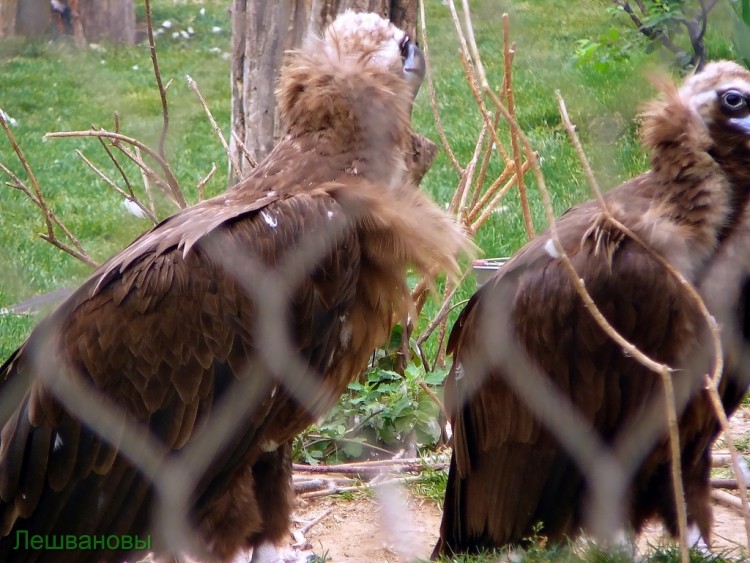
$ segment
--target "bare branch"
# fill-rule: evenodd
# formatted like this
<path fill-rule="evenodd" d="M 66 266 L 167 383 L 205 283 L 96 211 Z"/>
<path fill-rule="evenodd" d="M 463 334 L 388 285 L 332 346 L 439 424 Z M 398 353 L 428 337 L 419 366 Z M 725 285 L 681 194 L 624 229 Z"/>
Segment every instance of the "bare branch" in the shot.
<path fill-rule="evenodd" d="M 232 136 L 237 145 L 240 149 L 245 159 L 250 165 L 253 168 L 257 167 L 258 163 L 251 153 L 249 151 L 244 143 L 238 134 L 234 131 L 231 132 Z"/>
<path fill-rule="evenodd" d="M 504 90 L 507 102 L 507 110 L 512 119 L 515 119 L 515 107 L 514 96 L 512 86 L 512 76 L 511 69 L 513 54 L 510 48 L 509 15 L 505 12 L 502 17 L 503 22 L 504 52 L 504 65 L 505 69 Z M 517 175 L 517 183 L 526 232 L 529 239 L 533 238 L 535 234 L 523 173 Z M 516 135 L 511 135 L 511 143 L 514 163 L 516 170 L 522 170 L 521 156 L 518 144 L 518 139 Z M 486 85 L 484 90 L 490 90 Z"/>
<path fill-rule="evenodd" d="M 128 201 L 134 203 L 143 213 L 147 217 L 155 224 L 157 224 L 158 220 L 154 214 L 146 207 L 142 203 L 132 192 L 128 193 L 123 190 L 101 170 L 88 159 L 85 156 L 80 150 L 76 149 L 75 152 L 84 162 L 90 168 L 110 187 Z"/>
<path fill-rule="evenodd" d="M 149 203 L 149 207 L 153 215 L 156 216 L 155 204 L 154 200 L 153 193 L 147 172 L 141 167 L 139 168 L 147 197 Z M 138 147 L 134 147 L 134 153 L 138 160 L 138 161 L 142 161 L 140 150 Z"/>
<path fill-rule="evenodd" d="M 169 115 L 166 94 L 166 90 L 163 85 L 158 63 L 157 53 L 153 31 L 152 12 L 151 14 L 150 0 L 144 0 L 146 17 L 147 29 L 152 64 L 160 97 L 162 109 L 163 124 L 158 147 L 158 154 L 164 160 L 166 160 L 164 146 L 169 126 Z"/>
<path fill-rule="evenodd" d="M 152 175 L 152 179 L 159 178 L 159 182 L 164 182 L 172 198 L 179 207 L 183 208 L 187 206 L 187 203 L 177 181 L 169 165 L 161 155 L 137 139 L 119 133 L 111 132 L 102 129 L 100 130 L 58 132 L 46 133 L 45 138 L 91 137 L 98 138 L 107 138 L 112 139 L 114 145 L 122 150 L 125 148 L 119 143 L 124 142 L 138 148 L 156 161 L 165 173 L 166 180 L 162 180 L 139 159 L 137 160 L 127 152 L 123 151 L 142 168 Z"/>
<path fill-rule="evenodd" d="M 0 111 L 0 124 L 3 128 L 31 183 L 31 190 L 16 176 L 11 173 L 7 167 L 2 166 L 3 170 L 13 179 L 17 188 L 24 192 L 42 212 L 47 232 L 46 234 L 40 234 L 40 237 L 85 263 L 93 267 L 97 265 L 90 257 L 76 237 L 72 233 L 56 216 L 48 206 L 43 194 L 39 183 L 31 168 L 29 163 L 11 131 L 4 117 Z M 58 240 L 53 225 L 57 225 L 73 245 L 72 247 Z"/>
<path fill-rule="evenodd" d="M 197 189 L 199 194 L 199 201 L 205 201 L 205 189 L 204 191 L 205 186 L 211 179 L 216 171 L 216 167 L 215 163 L 212 163 L 212 166 L 208 174 L 204 178 L 199 181 L 197 185 Z"/>
<path fill-rule="evenodd" d="M 236 160 L 229 147 L 220 128 L 214 118 L 210 110 L 195 81 L 187 74 L 186 77 L 189 87 L 194 91 L 207 115 L 213 129 L 224 149 L 229 159 L 237 179 L 242 177 L 240 165 Z"/>
<path fill-rule="evenodd" d="M 420 10 L 420 22 L 423 54 L 425 58 L 426 70 L 426 76 L 429 88 L 431 104 L 438 134 L 445 151 L 451 163 L 460 177 L 463 173 L 463 170 L 456 157 L 451 147 L 440 118 L 436 92 L 432 74 L 432 65 L 427 38 L 426 25 L 426 20 L 424 4 L 424 0 L 419 0 Z"/>

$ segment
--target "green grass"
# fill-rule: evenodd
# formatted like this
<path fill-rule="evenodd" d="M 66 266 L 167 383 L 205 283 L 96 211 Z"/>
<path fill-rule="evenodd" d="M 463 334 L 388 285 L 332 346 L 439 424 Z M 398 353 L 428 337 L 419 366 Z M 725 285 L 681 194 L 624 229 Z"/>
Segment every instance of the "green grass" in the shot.
<path fill-rule="evenodd" d="M 26 154 L 52 209 L 79 238 L 96 261 L 105 261 L 151 224 L 126 212 L 120 196 L 106 186 L 73 154 L 76 147 L 115 178 L 116 173 L 96 140 L 68 139 L 42 140 L 46 132 L 87 129 L 92 123 L 112 129 L 114 111 L 119 114 L 122 131 L 156 147 L 162 126 L 162 115 L 147 44 L 127 48 L 106 44 L 80 51 L 66 42 L 24 42 L 16 39 L 0 41 L 0 107 L 18 122 L 12 131 Z M 192 202 L 197 199 L 196 184 L 216 162 L 217 172 L 206 188 L 208 195 L 218 194 L 226 188 L 227 169 L 226 158 L 197 99 L 186 83 L 186 73 L 194 77 L 226 135 L 230 118 L 229 61 L 231 22 L 224 2 L 181 5 L 165 2 L 153 6 L 156 25 L 170 19 L 173 28 L 157 38 L 163 80 L 175 79 L 169 91 L 170 127 L 166 150 L 178 180 Z M 0 309 L 36 294 L 64 286 L 75 287 L 90 272 L 89 268 L 41 240 L 37 235 L 45 230 L 41 214 L 22 193 L 3 187 L 0 192 Z M 33 326 L 32 319 L 0 316 L 0 356 L 4 357 L 23 340 Z M 0 134 L 0 160 L 22 178 L 26 177 L 5 136 Z M 191 26 L 196 34 L 189 40 L 172 38 L 170 34 Z M 162 217 L 173 210 L 164 201 L 160 208 Z M 133 167 L 127 168 L 133 180 L 141 178 Z"/>
<path fill-rule="evenodd" d="M 578 563 L 631 563 L 634 559 L 626 549 L 605 550 L 593 542 L 582 540 L 575 543 L 556 546 L 549 546 L 541 536 L 531 538 L 532 544 L 524 549 L 507 549 L 483 552 L 476 555 L 460 555 L 452 557 L 442 557 L 436 561 L 443 563 L 495 563 L 499 561 L 510 561 L 514 563 L 547 563 L 551 562 Z M 658 545 L 648 547 L 648 553 L 640 555 L 637 560 L 643 563 L 677 563 L 681 561 L 680 550 L 675 546 Z M 706 555 L 696 550 L 690 550 L 689 559 L 691 563 L 727 563 L 741 561 L 740 554 L 733 551 L 722 551 Z"/>

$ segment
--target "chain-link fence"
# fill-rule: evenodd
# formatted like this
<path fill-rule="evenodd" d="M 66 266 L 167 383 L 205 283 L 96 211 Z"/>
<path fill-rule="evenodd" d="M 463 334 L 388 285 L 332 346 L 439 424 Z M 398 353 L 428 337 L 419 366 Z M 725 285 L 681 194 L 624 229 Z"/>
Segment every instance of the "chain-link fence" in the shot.
<path fill-rule="evenodd" d="M 443 305 L 416 341 L 418 348 L 435 330 L 457 360 L 446 384 L 454 445 L 441 538 L 443 550 L 469 550 L 527 539 L 538 523 L 557 540 L 581 527 L 610 542 L 630 524 L 660 515 L 687 549 L 690 525 L 710 529 L 709 446 L 746 390 L 746 291 L 750 263 L 743 163 L 750 75 L 734 67 L 709 67 L 713 76 L 694 79 L 678 93 L 667 86 L 666 102 L 651 109 L 654 130 L 648 142 L 655 155 L 653 172 L 554 221 L 536 156 L 515 119 L 508 21 L 505 17 L 503 88 L 492 87 L 475 44 L 467 2 L 463 25 L 451 0 L 466 76 L 483 121 L 471 159 L 461 166 L 440 123 L 423 8 L 421 45 L 427 59 L 427 80 L 444 148 L 461 179 L 445 214 L 403 178 L 422 176 L 409 121 L 412 88 L 401 75 L 413 52 L 402 34 L 368 17 L 348 21 L 377 27 L 369 36 L 341 27 L 290 60 L 279 86 L 289 135 L 239 186 L 166 219 L 103 266 L 39 326 L 3 367 L 0 397 L 0 519 L 4 535 L 0 550 L 6 560 L 119 560 L 131 549 L 224 560 L 248 543 L 264 547 L 285 537 L 292 502 L 290 452 L 293 436 L 326 413 L 398 322 L 415 317 L 439 271 L 454 274 L 443 286 Z M 554 227 L 525 246 L 467 305 L 448 339 L 447 315 L 457 286 L 456 259 L 470 249 L 452 219 L 470 234 L 477 233 L 506 193 L 517 187 L 528 236 L 534 236 L 524 176 L 532 168 Z M 168 163 L 155 151 L 117 130 L 60 134 L 105 138 L 141 168 L 147 181 L 184 204 Z M 92 261 L 51 209 L 4 119 L 0 118 L 29 176 L 26 182 L 3 166 L 12 183 L 38 206 L 48 227 L 46 239 L 80 259 Z M 399 492 L 390 481 L 378 493 L 387 521 L 396 522 L 404 509 Z M 131 191 L 122 195 L 145 213 L 155 211 Z M 385 526 L 395 545 L 408 543 L 397 526 Z M 407 265 L 424 278 L 411 288 L 407 283 Z M 490 161 L 500 160 L 503 170 L 491 179 Z"/>

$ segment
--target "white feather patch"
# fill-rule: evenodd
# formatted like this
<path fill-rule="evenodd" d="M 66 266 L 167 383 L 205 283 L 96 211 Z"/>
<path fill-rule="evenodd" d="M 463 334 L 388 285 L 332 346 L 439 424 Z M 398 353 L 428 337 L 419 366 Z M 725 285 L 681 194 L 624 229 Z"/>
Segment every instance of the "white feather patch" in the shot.
<path fill-rule="evenodd" d="M 261 215 L 266 223 L 272 228 L 274 229 L 277 227 L 278 223 L 278 219 L 265 210 L 261 210 Z"/>
<path fill-rule="evenodd" d="M 557 249 L 553 240 L 549 238 L 544 245 L 544 249 L 547 254 L 555 260 L 561 256 Z"/>
<path fill-rule="evenodd" d="M 58 451 L 63 447 L 64 443 L 59 433 L 55 433 L 55 436 L 52 449 L 54 453 Z"/>

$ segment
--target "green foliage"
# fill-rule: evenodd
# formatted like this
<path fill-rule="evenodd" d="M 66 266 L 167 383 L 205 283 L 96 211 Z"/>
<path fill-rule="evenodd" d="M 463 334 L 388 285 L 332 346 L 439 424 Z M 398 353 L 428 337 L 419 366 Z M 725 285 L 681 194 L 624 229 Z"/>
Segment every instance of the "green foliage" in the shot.
<path fill-rule="evenodd" d="M 511 561 L 515 563 L 547 563 L 554 562 L 577 563 L 631 563 L 636 560 L 642 563 L 679 563 L 681 559 L 680 547 L 673 545 L 648 546 L 647 553 L 634 556 L 624 547 L 607 550 L 593 542 L 583 540 L 574 544 L 566 543 L 551 545 L 544 539 L 542 526 L 538 526 L 536 531 L 530 539 L 527 548 L 513 548 L 483 552 L 477 555 L 448 557 L 437 559 L 442 563 L 494 563 L 498 561 Z M 694 563 L 727 563 L 743 561 L 741 553 L 732 551 L 723 551 L 711 553 L 705 553 L 692 548 L 689 553 L 689 562 Z"/>
<path fill-rule="evenodd" d="M 329 550 L 323 550 L 322 554 L 314 553 L 306 559 L 306 563 L 328 563 L 332 561 L 329 555 Z M 322 544 L 321 547 L 322 550 Z"/>
<path fill-rule="evenodd" d="M 363 457 L 365 449 L 388 452 L 412 446 L 421 447 L 434 446 L 441 437 L 438 407 L 419 383 L 424 376 L 424 382 L 438 393 L 446 374 L 444 370 L 424 374 L 418 366 L 411 364 L 406 367 L 403 375 L 381 368 L 372 369 L 366 372 L 361 379 L 350 384 L 347 391 L 334 408 L 323 420 L 309 428 L 295 440 L 294 451 L 295 458 L 311 464 L 316 464 L 324 460 L 330 464 Z"/>
<path fill-rule="evenodd" d="M 447 483 L 447 471 L 432 468 L 426 465 L 420 474 L 421 479 L 411 484 L 411 489 L 419 496 L 435 502 L 441 509 L 443 505 Z"/>
<path fill-rule="evenodd" d="M 575 48 L 575 57 L 579 65 L 590 65 L 599 72 L 605 72 L 611 70 L 614 65 L 629 60 L 631 52 L 636 43 L 632 34 L 617 27 L 613 26 L 594 39 L 584 38 L 577 41 Z"/>
<path fill-rule="evenodd" d="M 593 38 L 584 38 L 577 41 L 575 57 L 580 65 L 592 65 L 599 70 L 604 70 L 615 64 L 629 59 L 633 51 L 641 49 L 648 53 L 652 53 L 661 48 L 665 48 L 676 65 L 681 68 L 696 65 L 703 61 L 706 55 L 703 40 L 705 19 L 700 0 L 643 0 L 639 2 L 631 2 L 627 0 L 615 0 L 615 6 L 607 7 L 607 12 L 611 16 L 612 26 L 606 31 Z"/>

